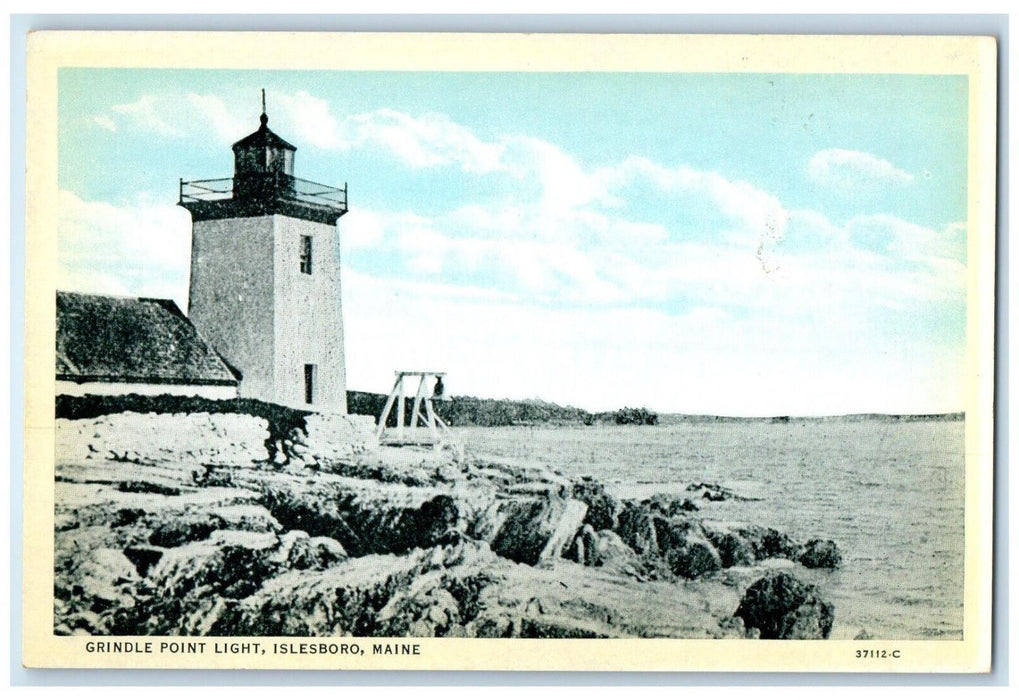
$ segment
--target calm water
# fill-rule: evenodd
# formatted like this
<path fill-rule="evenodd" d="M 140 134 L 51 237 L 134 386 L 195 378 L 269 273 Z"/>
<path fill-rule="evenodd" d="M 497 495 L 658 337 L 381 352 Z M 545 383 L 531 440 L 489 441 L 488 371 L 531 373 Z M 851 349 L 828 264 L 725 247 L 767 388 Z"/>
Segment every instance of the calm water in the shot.
<path fill-rule="evenodd" d="M 964 423 L 960 422 L 891 423 L 876 421 L 793 422 L 786 424 L 741 423 L 656 426 L 465 428 L 458 431 L 470 449 L 501 456 L 538 460 L 571 475 L 591 474 L 625 496 L 677 490 L 694 481 L 717 482 L 762 501 L 713 503 L 704 507 L 705 517 L 748 521 L 781 529 L 798 538 L 820 537 L 837 541 L 843 551 L 844 567 L 836 572 L 804 571 L 802 575 L 818 585 L 836 606 L 835 638 L 851 638 L 864 628 L 876 639 L 959 639 L 963 632 Z"/>

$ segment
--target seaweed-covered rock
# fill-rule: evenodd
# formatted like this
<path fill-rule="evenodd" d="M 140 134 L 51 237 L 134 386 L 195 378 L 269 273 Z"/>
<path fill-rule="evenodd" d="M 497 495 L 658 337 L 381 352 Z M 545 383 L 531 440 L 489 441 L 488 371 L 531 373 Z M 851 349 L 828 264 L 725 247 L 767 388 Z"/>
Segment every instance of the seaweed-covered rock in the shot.
<path fill-rule="evenodd" d="M 730 500 L 738 497 L 732 490 L 715 483 L 692 483 L 686 489 L 686 491 L 700 498 L 711 501 L 721 501 Z"/>
<path fill-rule="evenodd" d="M 620 514 L 617 531 L 623 542 L 640 555 L 654 557 L 658 555 L 659 549 L 654 518 L 648 506 L 627 502 Z"/>
<path fill-rule="evenodd" d="M 708 529 L 707 534 L 720 557 L 723 569 L 738 566 L 748 566 L 753 565 L 756 559 L 753 546 L 745 539 L 739 535 L 731 532 L 720 532 Z"/>
<path fill-rule="evenodd" d="M 802 551 L 802 546 L 786 534 L 774 529 L 755 525 L 745 525 L 734 529 L 734 533 L 747 542 L 752 549 L 757 560 L 773 558 L 783 558 L 797 561 Z"/>
<path fill-rule="evenodd" d="M 465 540 L 457 544 L 443 548 L 443 570 L 427 573 L 412 586 L 397 591 L 376 617 L 375 634 L 389 636 L 423 636 L 428 637 L 467 636 L 467 627 L 480 612 L 479 597 L 484 590 L 499 583 L 500 577 L 497 572 L 501 565 L 479 566 L 479 562 L 490 555 L 484 544 Z M 462 553 L 447 566 L 446 553 L 458 551 Z"/>
<path fill-rule="evenodd" d="M 684 497 L 678 497 L 666 494 L 656 494 L 640 503 L 653 511 L 658 512 L 670 517 L 685 515 L 691 512 L 699 511 L 700 507 L 695 503 L 689 499 Z"/>
<path fill-rule="evenodd" d="M 617 527 L 619 515 L 622 509 L 622 504 L 620 500 L 611 494 L 607 493 L 603 484 L 589 477 L 584 477 L 574 485 L 572 491 L 572 497 L 586 504 L 588 508 L 585 520 L 594 530 L 612 530 Z"/>
<path fill-rule="evenodd" d="M 619 517 L 618 533 L 623 543 L 647 561 L 661 560 L 672 574 L 686 578 L 695 578 L 722 568 L 723 564 L 718 552 L 699 523 L 686 517 L 682 499 L 653 498 L 638 503 L 628 502 Z"/>
<path fill-rule="evenodd" d="M 564 498 L 550 489 L 541 496 L 533 498 L 513 498 L 497 501 L 477 520 L 471 533 L 479 539 L 489 542 L 493 551 L 502 556 L 517 562 L 532 565 L 560 557 L 582 525 L 588 507 L 579 500 Z"/>
<path fill-rule="evenodd" d="M 168 517 L 161 518 L 152 524 L 152 529 L 149 539 L 149 543 L 158 547 L 173 548 L 193 542 L 206 540 L 215 531 L 223 528 L 224 524 L 221 519 L 210 513 L 190 512 L 192 513 L 175 513 Z"/>
<path fill-rule="evenodd" d="M 742 618 L 747 629 L 754 628 L 760 630 L 760 639 L 827 639 L 831 633 L 834 617 L 834 606 L 821 598 L 816 587 L 802 582 L 789 573 L 782 572 L 763 578 L 751 585 L 744 595 L 734 616 Z"/>
<path fill-rule="evenodd" d="M 799 558 L 799 562 L 808 568 L 826 568 L 833 569 L 841 566 L 842 556 L 837 544 L 831 540 L 812 539 L 806 543 Z"/>
<path fill-rule="evenodd" d="M 145 576 L 152 567 L 162 558 L 164 550 L 158 547 L 130 546 L 124 549 L 123 553 L 135 566 L 137 571 L 140 576 Z"/>
<path fill-rule="evenodd" d="M 286 571 L 304 574 L 329 568 L 347 560 L 346 553 L 337 541 L 323 537 L 310 538 L 305 532 L 291 531 L 279 538 L 275 533 L 217 530 L 206 540 L 164 550 L 130 548 L 126 551 L 131 561 L 148 563 L 147 576 L 137 587 L 137 594 L 132 606 L 122 606 L 111 629 L 111 633 L 197 635 L 211 634 L 223 625 L 221 618 L 232 619 L 232 609 L 259 590 L 265 582 Z M 160 555 L 149 563 L 143 558 L 145 554 Z"/>
<path fill-rule="evenodd" d="M 661 556 L 673 574 L 687 578 L 695 578 L 722 568 L 721 558 L 699 524 L 677 518 L 669 519 L 659 517 L 655 519 L 656 532 Z"/>

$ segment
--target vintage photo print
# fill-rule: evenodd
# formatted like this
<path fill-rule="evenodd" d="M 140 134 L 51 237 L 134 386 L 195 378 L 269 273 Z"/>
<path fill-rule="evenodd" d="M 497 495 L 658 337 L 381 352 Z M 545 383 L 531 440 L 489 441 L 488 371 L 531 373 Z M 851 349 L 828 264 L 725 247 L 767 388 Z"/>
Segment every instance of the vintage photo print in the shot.
<path fill-rule="evenodd" d="M 995 117 L 995 41 L 978 37 L 919 37 L 117 33 L 41 32 L 29 38 L 24 664 L 35 667 L 618 670 L 987 671 L 990 658 Z"/>

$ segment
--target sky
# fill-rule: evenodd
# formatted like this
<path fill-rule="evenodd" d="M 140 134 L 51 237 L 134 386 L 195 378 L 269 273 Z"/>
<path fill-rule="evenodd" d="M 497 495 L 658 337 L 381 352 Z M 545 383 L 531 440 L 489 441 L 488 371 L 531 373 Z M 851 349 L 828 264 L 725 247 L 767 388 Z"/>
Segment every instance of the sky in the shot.
<path fill-rule="evenodd" d="M 538 398 L 597 411 L 640 405 L 657 411 L 730 415 L 827 415 L 862 412 L 931 413 L 963 410 L 966 313 L 967 85 L 965 76 L 618 73 L 479 73 L 62 69 L 59 75 L 58 266 L 61 289 L 172 298 L 186 311 L 191 217 L 177 204 L 178 181 L 232 176 L 231 144 L 256 129 L 265 87 L 270 128 L 296 146 L 295 175 L 348 189 L 350 211 L 339 222 L 348 388 L 385 393 L 396 369 L 445 369 L 450 393 L 496 398 Z"/>

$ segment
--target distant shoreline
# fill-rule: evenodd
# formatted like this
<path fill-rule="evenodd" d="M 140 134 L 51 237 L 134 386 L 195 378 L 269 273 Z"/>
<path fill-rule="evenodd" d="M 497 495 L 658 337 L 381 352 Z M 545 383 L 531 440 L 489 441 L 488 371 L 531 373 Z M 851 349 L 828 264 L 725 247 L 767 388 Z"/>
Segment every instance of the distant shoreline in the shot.
<path fill-rule="evenodd" d="M 754 422 L 773 423 L 812 422 L 853 422 L 874 421 L 895 423 L 902 422 L 950 422 L 965 420 L 965 412 L 954 412 L 952 413 L 924 414 L 901 414 L 863 413 L 822 416 L 781 416 L 759 417 L 721 416 L 706 414 L 680 414 L 660 413 L 659 418 L 661 424 L 692 423 Z"/>
<path fill-rule="evenodd" d="M 866 413 L 826 416 L 784 416 L 748 417 L 701 414 L 657 413 L 646 408 L 625 407 L 615 411 L 594 413 L 571 406 L 563 406 L 535 399 L 528 400 L 484 399 L 461 396 L 435 401 L 435 412 L 452 427 L 569 426 L 714 424 L 725 423 L 757 423 L 772 424 L 870 421 L 892 423 L 923 422 L 956 422 L 965 420 L 964 412 L 936 414 L 896 414 Z M 78 396 L 61 395 L 56 397 L 55 418 L 78 419 L 129 411 L 141 413 L 244 413 L 265 417 L 273 428 L 285 432 L 296 425 L 302 425 L 309 410 L 283 407 L 250 399 L 211 400 L 199 397 L 130 395 Z M 377 421 L 386 402 L 386 395 L 348 390 L 348 410 L 350 414 L 370 415 Z M 405 424 L 409 424 L 412 401 L 406 401 Z M 395 415 L 389 415 L 389 425 L 395 425 Z"/>
<path fill-rule="evenodd" d="M 657 412 L 646 407 L 625 407 L 612 411 L 593 412 L 570 405 L 561 405 L 540 399 L 484 399 L 471 396 L 451 396 L 436 405 L 438 413 L 453 426 L 486 426 L 490 427 L 543 424 L 554 425 L 602 425 L 609 424 L 632 425 L 667 425 L 689 423 L 760 423 L 779 424 L 793 422 L 843 422 L 874 421 L 894 423 L 913 422 L 955 422 L 965 420 L 965 412 L 921 414 L 899 414 L 874 412 L 817 416 L 778 415 L 774 416 L 734 416 Z M 348 391 L 348 400 L 351 412 L 361 412 L 378 415 L 387 396 L 370 392 Z"/>

